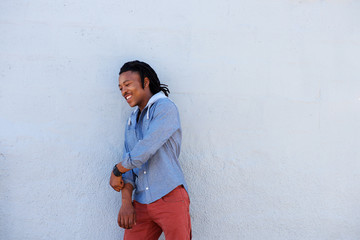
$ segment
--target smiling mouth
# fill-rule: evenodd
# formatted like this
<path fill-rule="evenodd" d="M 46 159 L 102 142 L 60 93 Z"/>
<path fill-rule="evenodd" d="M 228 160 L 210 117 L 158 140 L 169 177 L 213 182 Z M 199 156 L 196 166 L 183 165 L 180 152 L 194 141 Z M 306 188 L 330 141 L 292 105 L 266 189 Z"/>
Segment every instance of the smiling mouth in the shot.
<path fill-rule="evenodd" d="M 132 96 L 133 95 L 128 95 L 124 98 L 127 100 L 129 100 Z"/>

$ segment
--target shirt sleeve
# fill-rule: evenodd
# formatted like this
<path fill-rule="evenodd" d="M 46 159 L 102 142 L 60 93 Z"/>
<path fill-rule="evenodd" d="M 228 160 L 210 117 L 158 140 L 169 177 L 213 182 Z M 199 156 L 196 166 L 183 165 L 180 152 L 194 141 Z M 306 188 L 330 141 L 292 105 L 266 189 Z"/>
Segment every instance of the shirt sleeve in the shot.
<path fill-rule="evenodd" d="M 122 175 L 122 178 L 125 184 L 128 183 L 129 183 L 133 186 L 134 190 L 136 188 L 135 183 L 135 179 L 134 175 L 133 170 L 131 170 L 127 172 Z"/>
<path fill-rule="evenodd" d="M 131 151 L 126 153 L 123 159 L 122 164 L 125 168 L 131 169 L 135 168 L 139 168 L 153 156 L 160 147 L 180 128 L 180 122 L 177 108 L 173 102 L 167 101 L 160 101 L 155 107 L 153 118 L 151 120 L 147 131 L 142 140 L 137 143 Z"/>
<path fill-rule="evenodd" d="M 122 178 L 125 184 L 128 183 L 129 183 L 133 186 L 134 190 L 136 186 L 135 185 L 135 177 L 133 171 L 134 170 L 131 170 L 127 172 L 122 175 Z M 123 159 L 126 155 L 126 149 L 125 144 L 124 142 L 123 153 Z"/>

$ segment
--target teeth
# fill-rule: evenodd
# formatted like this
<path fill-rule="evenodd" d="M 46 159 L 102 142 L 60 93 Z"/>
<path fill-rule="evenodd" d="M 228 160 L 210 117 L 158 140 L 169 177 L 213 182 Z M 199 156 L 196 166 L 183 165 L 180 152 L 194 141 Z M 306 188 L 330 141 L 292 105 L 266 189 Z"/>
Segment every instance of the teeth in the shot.
<path fill-rule="evenodd" d="M 127 100 L 132 97 L 130 96 L 132 95 L 128 96 L 127 95 L 126 100 Z"/>

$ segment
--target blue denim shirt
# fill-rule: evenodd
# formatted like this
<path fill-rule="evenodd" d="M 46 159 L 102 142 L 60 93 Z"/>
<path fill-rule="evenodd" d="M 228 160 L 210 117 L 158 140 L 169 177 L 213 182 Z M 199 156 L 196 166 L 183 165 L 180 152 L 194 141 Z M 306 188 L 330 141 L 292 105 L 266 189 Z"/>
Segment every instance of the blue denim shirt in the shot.
<path fill-rule="evenodd" d="M 123 155 L 121 163 L 125 168 L 132 169 L 123 175 L 123 179 L 125 183 L 131 183 L 135 190 L 133 198 L 140 203 L 147 204 L 154 202 L 170 192 L 179 185 L 183 185 L 187 191 L 187 186 L 178 159 L 180 152 L 181 141 L 182 135 L 179 114 L 176 105 L 161 92 L 159 92 L 151 97 L 140 115 L 138 122 L 136 120 L 139 109 L 135 109 L 129 118 L 126 125 L 125 132 L 125 141 Z"/>

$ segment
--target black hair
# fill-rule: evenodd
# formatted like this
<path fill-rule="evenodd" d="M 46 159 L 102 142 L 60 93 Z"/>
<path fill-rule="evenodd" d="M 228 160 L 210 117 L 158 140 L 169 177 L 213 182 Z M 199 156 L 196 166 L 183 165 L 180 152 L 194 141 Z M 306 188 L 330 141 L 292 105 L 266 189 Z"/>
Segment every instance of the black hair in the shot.
<path fill-rule="evenodd" d="M 168 96 L 170 92 L 169 88 L 168 90 L 168 85 L 164 84 L 161 84 L 156 73 L 150 65 L 144 62 L 143 62 L 136 60 L 135 61 L 131 61 L 126 63 L 122 66 L 120 70 L 119 75 L 124 72 L 130 71 L 139 73 L 141 80 L 142 86 L 144 89 L 144 80 L 146 76 L 150 81 L 149 87 L 152 94 L 155 94 L 161 91 L 163 91 L 166 96 Z"/>

